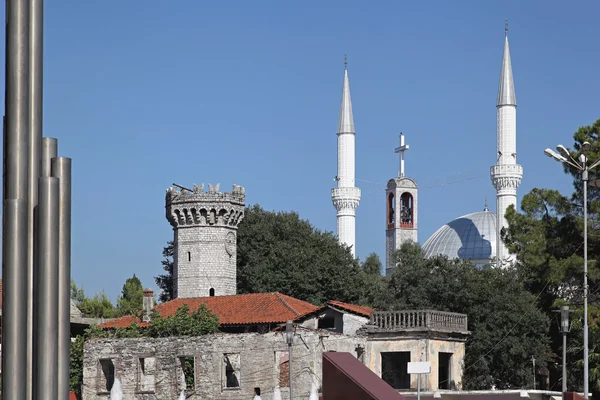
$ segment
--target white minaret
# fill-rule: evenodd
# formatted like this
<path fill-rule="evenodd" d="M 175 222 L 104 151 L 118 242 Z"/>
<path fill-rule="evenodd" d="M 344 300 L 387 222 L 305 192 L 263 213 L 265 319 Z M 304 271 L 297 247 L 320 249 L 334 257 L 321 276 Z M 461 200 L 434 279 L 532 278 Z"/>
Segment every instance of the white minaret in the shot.
<path fill-rule="evenodd" d="M 505 212 L 510 205 L 516 206 L 517 200 L 516 191 L 522 180 L 523 170 L 522 166 L 517 164 L 516 155 L 516 101 L 508 38 L 508 23 L 506 21 L 504 49 L 497 101 L 497 164 L 491 167 L 490 173 L 493 184 L 497 192 L 497 203 L 496 207 L 497 221 L 497 243 L 498 267 L 509 260 L 505 247 L 501 246 L 500 229 L 507 227 Z"/>
<path fill-rule="evenodd" d="M 361 190 L 355 187 L 355 132 L 347 67 L 347 60 L 345 60 L 345 66 L 342 99 L 339 118 L 338 131 L 338 172 L 335 179 L 337 182 L 337 188 L 332 189 L 332 198 L 333 204 L 337 211 L 337 232 L 339 241 L 351 247 L 353 256 L 356 256 L 355 233 L 355 211 L 360 201 Z"/>

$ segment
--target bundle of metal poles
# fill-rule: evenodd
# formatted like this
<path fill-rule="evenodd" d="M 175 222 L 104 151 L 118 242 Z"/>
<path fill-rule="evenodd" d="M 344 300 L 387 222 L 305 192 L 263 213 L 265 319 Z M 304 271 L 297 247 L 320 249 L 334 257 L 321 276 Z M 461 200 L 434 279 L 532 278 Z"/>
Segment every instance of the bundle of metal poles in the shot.
<path fill-rule="evenodd" d="M 6 0 L 6 75 L 5 110 L 3 130 L 2 289 L 2 398 L 13 400 L 52 399 L 65 400 L 69 398 L 71 213 L 71 158 L 57 157 L 57 139 L 42 137 L 43 95 L 43 0 Z"/>

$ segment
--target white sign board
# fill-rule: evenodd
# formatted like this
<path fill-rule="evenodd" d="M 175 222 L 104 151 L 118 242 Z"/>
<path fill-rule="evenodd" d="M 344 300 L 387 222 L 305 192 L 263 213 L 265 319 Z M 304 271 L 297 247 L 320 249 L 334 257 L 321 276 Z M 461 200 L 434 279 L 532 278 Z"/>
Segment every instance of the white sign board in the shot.
<path fill-rule="evenodd" d="M 428 362 L 408 362 L 407 365 L 407 370 L 408 374 L 429 374 L 431 371 L 431 362 L 427 361 Z"/>

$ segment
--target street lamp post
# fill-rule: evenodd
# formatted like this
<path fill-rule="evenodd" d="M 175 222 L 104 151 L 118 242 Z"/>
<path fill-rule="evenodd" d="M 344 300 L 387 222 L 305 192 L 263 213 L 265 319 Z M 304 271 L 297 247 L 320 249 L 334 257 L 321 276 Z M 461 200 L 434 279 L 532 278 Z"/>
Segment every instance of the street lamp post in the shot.
<path fill-rule="evenodd" d="M 567 343 L 567 334 L 570 332 L 571 326 L 569 319 L 569 314 L 574 311 L 569 310 L 569 306 L 561 306 L 560 310 L 553 311 L 561 314 L 558 321 L 559 331 L 563 337 L 563 351 L 562 366 L 563 370 L 562 375 L 562 391 L 563 393 L 567 392 L 567 371 L 566 367 Z"/>
<path fill-rule="evenodd" d="M 582 144 L 582 153 L 579 158 L 580 163 L 571 157 L 570 152 L 562 145 L 558 145 L 557 148 L 559 154 L 547 148 L 544 152 L 547 156 L 552 158 L 559 162 L 567 164 L 575 168 L 581 172 L 583 187 L 584 229 L 584 274 L 583 278 L 584 316 L 583 336 L 584 346 L 584 397 L 588 399 L 589 385 L 588 345 L 588 317 L 587 308 L 588 296 L 587 273 L 587 186 L 589 177 L 588 170 L 600 165 L 600 159 L 588 167 L 587 162 L 587 156 L 591 146 L 587 141 Z"/>
<path fill-rule="evenodd" d="M 292 363 L 292 348 L 294 335 L 293 326 L 293 321 L 289 320 L 286 323 L 286 341 L 288 345 L 288 355 L 289 361 L 288 359 L 289 371 L 289 380 L 290 400 L 293 400 L 293 386 Z"/>

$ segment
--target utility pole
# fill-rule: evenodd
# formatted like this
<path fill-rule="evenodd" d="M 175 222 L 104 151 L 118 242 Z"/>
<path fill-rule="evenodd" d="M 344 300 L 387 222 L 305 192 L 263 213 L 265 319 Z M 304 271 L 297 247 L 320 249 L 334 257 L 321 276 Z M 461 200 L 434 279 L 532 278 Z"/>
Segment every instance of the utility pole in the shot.
<path fill-rule="evenodd" d="M 289 319 L 286 323 L 286 341 L 288 345 L 289 369 L 289 380 L 290 400 L 293 400 L 293 385 L 292 362 L 292 349 L 294 333 L 293 330 L 293 321 Z"/>
<path fill-rule="evenodd" d="M 532 354 L 531 360 L 532 358 L 533 368 L 533 390 L 536 390 L 536 382 L 535 365 L 535 359 L 533 355 Z"/>

